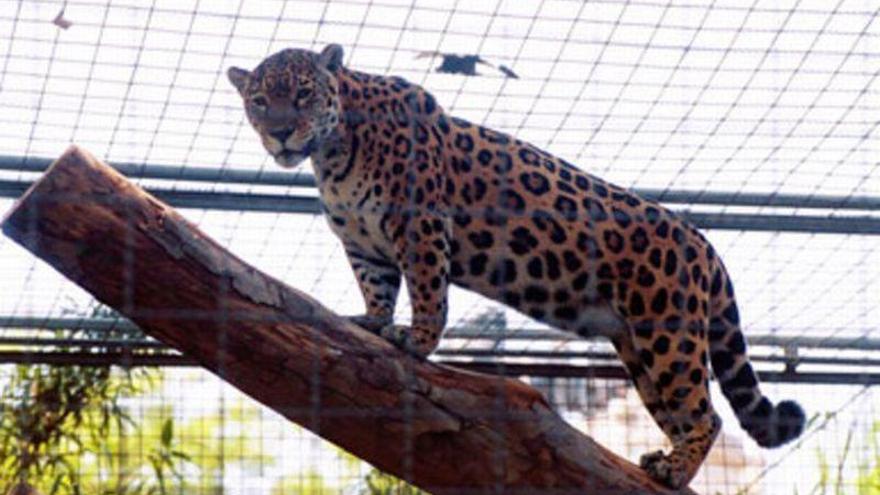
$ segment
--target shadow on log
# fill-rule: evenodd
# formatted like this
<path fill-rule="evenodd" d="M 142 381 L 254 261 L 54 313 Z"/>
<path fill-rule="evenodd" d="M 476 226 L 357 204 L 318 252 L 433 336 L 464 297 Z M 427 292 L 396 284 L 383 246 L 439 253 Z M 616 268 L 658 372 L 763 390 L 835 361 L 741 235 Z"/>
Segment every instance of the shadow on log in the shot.
<path fill-rule="evenodd" d="M 247 265 L 168 207 L 75 145 L 67 150 L 16 204 L 3 222 L 2 231 L 96 297 L 136 322 L 147 334 L 178 349 L 220 377 L 268 407 L 379 468 L 434 493 L 637 494 L 671 493 L 648 479 L 639 468 L 611 453 L 563 421 L 536 390 L 517 380 L 469 372 L 411 358 L 379 338 L 347 322 L 306 295 Z"/>

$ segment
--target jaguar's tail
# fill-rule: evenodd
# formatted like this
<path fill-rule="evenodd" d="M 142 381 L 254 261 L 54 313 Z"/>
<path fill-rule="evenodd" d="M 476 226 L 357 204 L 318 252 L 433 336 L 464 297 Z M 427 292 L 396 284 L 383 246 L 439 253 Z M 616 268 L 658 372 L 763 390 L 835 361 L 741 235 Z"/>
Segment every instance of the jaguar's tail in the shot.
<path fill-rule="evenodd" d="M 739 316 L 731 281 L 722 263 L 717 258 L 710 286 L 710 317 L 709 340 L 711 364 L 725 396 L 729 401 L 743 429 L 762 447 L 777 447 L 798 437 L 804 429 L 805 417 L 803 409 L 794 401 L 783 401 L 775 405 L 761 393 L 757 377 L 748 359 L 745 339 L 740 327 Z"/>

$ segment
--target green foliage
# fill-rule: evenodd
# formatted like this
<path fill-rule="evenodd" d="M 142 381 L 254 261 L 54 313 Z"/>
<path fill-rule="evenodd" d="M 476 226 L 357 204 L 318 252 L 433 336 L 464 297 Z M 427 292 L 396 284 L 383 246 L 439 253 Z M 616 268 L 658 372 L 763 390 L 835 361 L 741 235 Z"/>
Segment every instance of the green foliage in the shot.
<path fill-rule="evenodd" d="M 254 447 L 248 436 L 248 424 L 257 419 L 258 411 L 254 406 L 235 406 L 183 420 L 176 416 L 171 405 L 153 406 L 142 409 L 136 422 L 128 410 L 132 399 L 151 393 L 161 393 L 162 375 L 158 371 L 114 372 L 107 368 L 71 366 L 20 365 L 15 367 L 0 391 L 0 495 L 18 484 L 37 489 L 46 495 L 163 495 L 181 493 L 223 493 L 223 472 L 234 463 L 242 467 L 272 464 L 273 458 Z"/>
<path fill-rule="evenodd" d="M 867 440 L 870 444 L 872 462 L 859 465 L 859 477 L 857 481 L 858 495 L 880 495 L 880 422 L 875 422 L 868 436 Z"/>
<path fill-rule="evenodd" d="M 427 493 L 420 490 L 393 476 L 374 469 L 366 475 L 365 479 L 366 487 L 366 491 L 364 495 L 428 495 Z"/>
<path fill-rule="evenodd" d="M 169 491 L 167 478 L 169 473 L 176 479 L 177 485 L 181 485 L 185 482 L 183 476 L 178 468 L 178 464 L 191 460 L 189 456 L 181 450 L 177 449 L 174 443 L 174 422 L 172 418 L 166 418 L 162 424 L 160 440 L 159 446 L 148 453 L 147 458 L 153 470 L 158 487 L 158 490 L 161 495 L 166 495 Z"/>
<path fill-rule="evenodd" d="M 808 493 L 812 495 L 841 495 L 854 493 L 858 495 L 880 495 L 880 422 L 876 422 L 865 436 L 858 436 L 856 432 L 857 427 L 855 423 L 847 426 L 839 425 L 843 428 L 848 428 L 842 449 L 838 452 L 829 452 L 823 444 L 816 448 L 816 466 L 819 479 Z M 839 423 L 839 418 L 834 414 L 828 414 L 825 419 L 826 423 L 834 423 L 835 430 Z M 867 460 L 852 459 L 853 455 L 865 451 L 870 451 Z M 855 480 L 851 478 L 853 462 L 857 463 L 854 470 L 858 473 Z"/>
<path fill-rule="evenodd" d="M 115 372 L 108 366 L 57 366 L 35 365 L 8 366 L 0 390 L 0 494 L 13 489 L 33 493 L 38 489 L 50 495 L 94 493 L 147 493 L 147 483 L 133 482 L 120 469 L 116 469 L 118 482 L 112 492 L 85 485 L 84 480 L 113 464 L 114 455 L 108 445 L 123 432 L 133 427 L 133 422 L 123 404 L 126 399 L 142 394 L 151 389 L 158 374 L 140 370 Z M 93 350 L 84 342 L 104 339 L 137 341 L 145 338 L 143 333 L 111 328 L 107 330 L 58 330 L 50 333 L 69 344 L 49 349 L 56 352 L 89 352 Z M 109 308 L 98 306 L 90 309 L 72 309 L 65 312 L 87 317 L 116 318 L 117 314 Z M 160 462 L 155 465 L 167 472 L 169 466 Z M 83 345 L 77 345 L 78 339 L 83 339 Z"/>
<path fill-rule="evenodd" d="M 270 464 L 274 461 L 273 456 L 265 453 L 255 445 L 248 433 L 253 430 L 248 427 L 259 418 L 259 410 L 251 405 L 236 405 L 219 409 L 215 413 L 199 416 L 178 424 L 176 428 L 177 434 L 184 446 L 181 450 L 191 461 L 191 470 L 188 474 L 186 483 L 182 485 L 185 494 L 196 490 L 202 493 L 223 493 L 222 479 L 224 471 L 234 464 L 241 469 L 255 468 Z"/>
<path fill-rule="evenodd" d="M 321 475 L 315 472 L 308 472 L 301 475 L 294 475 L 286 477 L 277 482 L 271 491 L 271 495 L 287 495 L 291 494 L 304 495 L 329 495 L 339 493 L 339 488 L 330 486 Z"/>
<path fill-rule="evenodd" d="M 164 374 L 157 370 L 126 370 L 97 366 L 16 365 L 0 369 L 0 495 L 122 495 L 223 494 L 225 473 L 230 470 L 245 471 L 273 464 L 276 459 L 253 442 L 251 425 L 259 418 L 259 410 L 251 404 L 227 406 L 221 401 L 208 406 L 208 413 L 196 416 L 183 415 L 168 404 L 144 406 L 142 400 L 164 395 Z M 374 470 L 361 479 L 362 461 L 340 450 L 339 455 L 343 473 L 329 480 L 313 469 L 290 475 L 276 483 L 271 494 L 329 495 L 343 492 L 347 481 L 360 479 L 361 495 L 423 495 L 421 491 L 393 477 Z M 101 339 L 137 341 L 146 338 L 138 331 L 110 329 L 95 333 L 87 331 L 58 331 L 55 336 L 70 342 L 80 338 L 93 342 Z M 92 317 L 114 318 L 116 314 L 102 306 L 85 312 Z M 88 352 L 94 350 L 84 345 L 73 344 L 53 351 Z M 134 403 L 141 403 L 135 419 L 130 411 Z M 497 324 L 504 324 L 497 316 L 488 319 Z"/>
<path fill-rule="evenodd" d="M 108 434 L 116 424 L 130 420 L 120 405 L 121 398 L 133 395 L 139 386 L 139 378 L 133 375 L 118 379 L 111 377 L 110 369 L 106 367 L 19 365 L 13 368 L 8 380 L 0 391 L 0 489 L 6 490 L 15 483 L 33 484 L 30 480 L 40 480 L 43 489 L 49 494 L 84 493 L 80 481 L 81 457 L 87 454 L 87 445 Z"/>

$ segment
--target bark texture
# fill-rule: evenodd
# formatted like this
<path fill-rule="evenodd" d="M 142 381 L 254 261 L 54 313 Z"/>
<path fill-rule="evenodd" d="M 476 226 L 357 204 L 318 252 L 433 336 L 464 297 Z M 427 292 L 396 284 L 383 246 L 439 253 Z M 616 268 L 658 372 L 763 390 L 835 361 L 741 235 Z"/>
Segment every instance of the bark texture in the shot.
<path fill-rule="evenodd" d="M 517 380 L 465 371 L 411 358 L 377 337 L 347 322 L 308 296 L 259 271 L 237 258 L 171 209 L 80 148 L 70 147 L 16 204 L 2 223 L 3 232 L 105 303 L 133 320 L 149 335 L 176 348 L 261 403 L 381 469 L 405 479 L 433 493 L 638 494 L 671 493 L 648 479 L 639 468 L 613 454 L 563 421 L 536 390 Z"/>

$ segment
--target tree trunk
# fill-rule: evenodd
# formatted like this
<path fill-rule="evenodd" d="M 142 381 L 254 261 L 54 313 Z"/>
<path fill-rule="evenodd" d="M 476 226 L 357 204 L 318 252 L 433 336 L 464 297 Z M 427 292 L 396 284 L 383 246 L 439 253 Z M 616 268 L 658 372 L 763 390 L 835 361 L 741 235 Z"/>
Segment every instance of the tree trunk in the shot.
<path fill-rule="evenodd" d="M 40 491 L 26 482 L 22 481 L 17 483 L 10 487 L 6 493 L 6 495 L 43 495 Z"/>
<path fill-rule="evenodd" d="M 81 149 L 71 146 L 18 202 L 2 223 L 2 231 L 105 303 L 135 321 L 148 335 L 175 347 L 256 400 L 377 467 L 434 493 L 646 494 L 670 492 L 648 479 L 640 469 L 608 451 L 563 421 L 536 390 L 516 380 L 464 371 L 409 357 L 382 340 L 339 317 L 308 296 L 245 264 L 172 210 Z"/>

